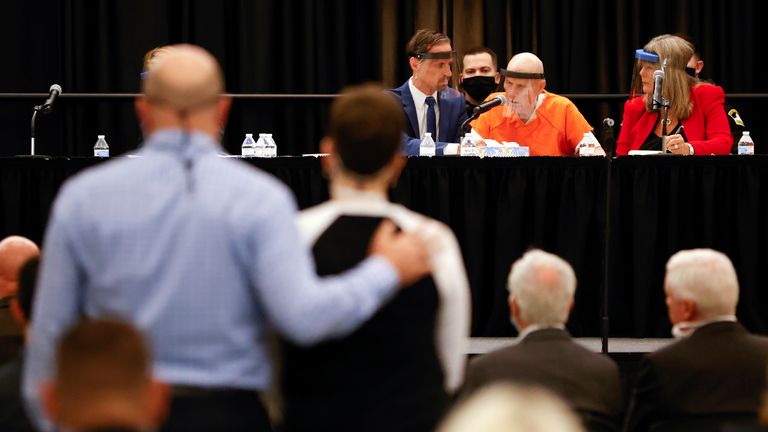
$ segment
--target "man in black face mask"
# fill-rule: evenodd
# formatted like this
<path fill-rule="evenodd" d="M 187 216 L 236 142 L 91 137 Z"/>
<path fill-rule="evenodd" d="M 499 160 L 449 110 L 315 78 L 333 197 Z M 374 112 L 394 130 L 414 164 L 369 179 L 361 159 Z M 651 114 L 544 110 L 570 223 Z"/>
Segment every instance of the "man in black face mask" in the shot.
<path fill-rule="evenodd" d="M 483 102 L 489 95 L 497 90 L 500 82 L 500 75 L 498 71 L 497 57 L 494 51 L 485 47 L 475 47 L 465 52 L 462 62 L 462 71 L 460 77 L 460 84 L 465 96 L 468 116 L 472 116 L 474 107 Z"/>

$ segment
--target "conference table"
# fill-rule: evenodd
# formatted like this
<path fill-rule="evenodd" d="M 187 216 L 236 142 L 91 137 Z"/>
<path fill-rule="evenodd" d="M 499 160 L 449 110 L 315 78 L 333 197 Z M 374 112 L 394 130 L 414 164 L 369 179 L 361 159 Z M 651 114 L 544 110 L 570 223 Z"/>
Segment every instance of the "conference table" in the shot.
<path fill-rule="evenodd" d="M 768 334 L 768 292 L 766 288 L 768 245 L 768 156 L 688 157 L 634 156 L 618 158 L 557 158 L 553 157 L 481 158 L 452 157 L 410 158 L 397 184 L 390 191 L 391 199 L 443 222 L 452 228 L 460 243 L 472 291 L 472 336 L 503 337 L 517 334 L 509 322 L 506 282 L 511 263 L 532 246 L 559 254 L 573 265 L 578 279 L 575 306 L 567 327 L 577 337 L 599 337 L 606 328 L 612 337 L 667 337 L 671 334 L 663 294 L 664 265 L 670 256 L 682 248 L 709 247 L 725 252 L 734 262 L 741 288 L 738 315 L 748 330 Z M 18 234 L 42 242 L 49 211 L 59 188 L 67 178 L 88 167 L 106 162 L 98 158 L 0 158 L 0 236 Z M 293 190 L 299 209 L 328 200 L 328 188 L 317 156 L 247 159 L 243 161 L 275 175 Z"/>

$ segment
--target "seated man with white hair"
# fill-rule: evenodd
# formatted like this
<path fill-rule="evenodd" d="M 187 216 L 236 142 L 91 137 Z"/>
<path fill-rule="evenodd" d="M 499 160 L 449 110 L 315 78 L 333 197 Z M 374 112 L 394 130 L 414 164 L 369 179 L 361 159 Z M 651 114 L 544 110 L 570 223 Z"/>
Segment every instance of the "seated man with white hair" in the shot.
<path fill-rule="evenodd" d="M 468 370 L 464 390 L 464 396 L 489 383 L 499 381 L 509 381 L 517 383 L 540 385 L 556 393 L 565 400 L 578 412 L 589 429 L 614 430 L 618 428 L 622 407 L 620 378 L 617 366 L 609 357 L 590 351 L 575 342 L 564 327 L 573 306 L 576 286 L 576 276 L 571 266 L 560 257 L 540 250 L 530 250 L 513 264 L 508 282 L 510 311 L 512 323 L 521 331 L 518 344 L 478 357 L 472 361 Z"/>
<path fill-rule="evenodd" d="M 755 415 L 760 405 L 763 388 L 766 381 L 766 363 L 768 359 L 768 338 L 752 335 L 739 324 L 735 316 L 739 287 L 735 269 L 725 254 L 709 249 L 695 249 L 677 252 L 667 262 L 664 286 L 669 317 L 673 325 L 673 334 L 679 341 L 646 356 L 641 365 L 633 393 L 625 426 L 626 431 L 645 430 L 653 423 L 687 418 L 692 419 L 708 416 L 708 424 L 716 423 L 712 416 L 730 417 Z"/>

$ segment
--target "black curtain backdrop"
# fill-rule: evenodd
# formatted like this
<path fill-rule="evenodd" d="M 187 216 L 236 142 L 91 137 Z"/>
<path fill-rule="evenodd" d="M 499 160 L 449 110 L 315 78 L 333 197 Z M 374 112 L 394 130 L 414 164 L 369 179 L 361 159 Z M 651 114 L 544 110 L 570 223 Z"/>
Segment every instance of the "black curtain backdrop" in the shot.
<path fill-rule="evenodd" d="M 482 0 L 482 26 L 471 35 L 454 32 L 454 9 L 462 0 L 380 0 L 372 1 L 334 0 L 134 0 L 50 0 L 42 2 L 7 2 L 0 17 L 0 56 L 7 62 L 0 70 L 0 92 L 46 92 L 52 83 L 59 83 L 66 93 L 138 93 L 142 56 L 150 48 L 170 43 L 190 42 L 207 48 L 219 59 L 225 72 L 229 93 L 336 93 L 349 84 L 382 80 L 383 70 L 393 70 L 391 86 L 400 85 L 410 74 L 404 52 L 405 42 L 427 19 L 455 40 L 482 35 L 482 40 L 499 54 L 502 66 L 516 52 L 533 51 L 544 60 L 549 90 L 559 93 L 626 93 L 630 83 L 634 51 L 656 34 L 686 32 L 696 40 L 705 61 L 703 76 L 723 86 L 728 93 L 768 92 L 768 86 L 758 72 L 768 66 L 758 27 L 767 10 L 759 0 L 581 0 Z M 39 118 L 37 152 L 51 155 L 90 156 L 97 134 L 106 134 L 114 155 L 136 148 L 141 137 L 130 100 L 77 100 L 61 98 L 53 114 Z M 328 101 L 236 101 L 223 142 L 231 152 L 237 152 L 245 132 L 273 132 L 281 155 L 315 152 L 327 118 Z M 29 153 L 29 122 L 36 99 L 0 99 L 0 125 L 4 139 L 0 156 Z M 756 140 L 758 153 L 764 151 L 768 138 L 766 101 L 734 99 Z M 607 115 L 620 122 L 623 100 L 606 102 L 576 99 L 576 103 L 594 127 Z M 394 10 L 395 23 L 382 21 L 383 9 Z M 383 43 L 383 33 L 395 39 L 390 45 Z M 388 45 L 396 52 L 381 52 Z M 385 55 L 397 61 L 384 63 Z"/>
<path fill-rule="evenodd" d="M 539 247 L 560 255 L 572 264 L 579 280 L 574 309 L 567 325 L 574 336 L 600 336 L 603 306 L 607 177 L 611 169 L 610 194 L 609 292 L 610 334 L 617 337 L 666 337 L 670 336 L 663 291 L 664 264 L 679 249 L 709 247 L 725 252 L 734 263 L 740 282 L 739 320 L 751 331 L 768 334 L 768 275 L 765 271 L 768 248 L 768 201 L 763 198 L 768 190 L 768 156 L 745 157 L 728 156 L 695 158 L 673 157 L 619 158 L 610 162 L 604 158 L 410 158 L 390 198 L 449 225 L 460 243 L 472 292 L 472 336 L 510 336 L 515 334 L 508 317 L 506 282 L 511 263 L 530 247 Z M 104 161 L 96 158 L 0 158 L 0 237 L 18 233 L 40 243 L 54 196 L 64 180 L 81 170 Z M 293 190 L 302 209 L 328 199 L 328 190 L 317 158 L 248 159 L 246 161 L 278 177 Z"/>

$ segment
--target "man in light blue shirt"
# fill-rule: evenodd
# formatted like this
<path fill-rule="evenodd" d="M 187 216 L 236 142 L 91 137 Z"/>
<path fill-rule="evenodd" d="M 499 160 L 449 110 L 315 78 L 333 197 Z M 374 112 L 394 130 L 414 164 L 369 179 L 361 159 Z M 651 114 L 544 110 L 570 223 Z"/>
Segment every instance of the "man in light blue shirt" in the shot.
<path fill-rule="evenodd" d="M 81 316 L 92 317 L 110 316 L 128 320 L 147 334 L 152 346 L 155 376 L 175 386 L 167 430 L 268 430 L 267 418 L 254 392 L 268 388 L 271 371 L 267 342 L 271 326 L 296 343 L 305 344 L 351 333 L 395 293 L 398 284 L 407 285 L 429 273 L 426 249 L 413 235 L 395 234 L 393 226 L 383 227 L 371 244 L 371 257 L 352 270 L 336 278 L 317 279 L 310 253 L 294 226 L 295 205 L 289 190 L 275 179 L 243 163 L 217 156 L 223 151 L 217 142 L 232 100 L 223 96 L 223 78 L 216 59 L 199 47 L 180 46 L 161 61 L 142 84 L 145 95 L 136 101 L 137 114 L 150 137 L 136 158 L 115 160 L 87 171 L 64 184 L 49 219 L 23 389 L 40 425 L 38 387 L 50 375 L 55 344 L 61 333 Z"/>

